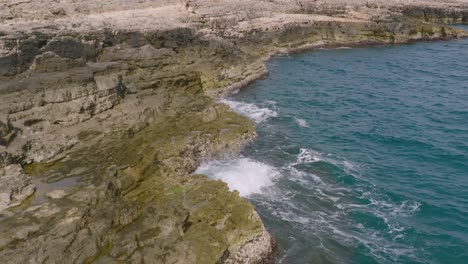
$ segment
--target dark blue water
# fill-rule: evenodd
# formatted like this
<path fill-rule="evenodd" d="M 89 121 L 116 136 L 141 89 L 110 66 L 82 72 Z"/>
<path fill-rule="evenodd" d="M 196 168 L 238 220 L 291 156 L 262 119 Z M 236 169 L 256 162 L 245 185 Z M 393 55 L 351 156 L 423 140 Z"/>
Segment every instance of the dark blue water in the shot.
<path fill-rule="evenodd" d="M 258 122 L 258 139 L 237 160 L 221 161 L 205 165 L 203 172 L 226 181 L 233 189 L 237 189 L 254 203 L 268 229 L 279 243 L 279 263 L 468 263 L 468 40 L 356 49 L 324 50 L 302 54 L 275 58 L 269 62 L 270 75 L 224 101 Z"/>

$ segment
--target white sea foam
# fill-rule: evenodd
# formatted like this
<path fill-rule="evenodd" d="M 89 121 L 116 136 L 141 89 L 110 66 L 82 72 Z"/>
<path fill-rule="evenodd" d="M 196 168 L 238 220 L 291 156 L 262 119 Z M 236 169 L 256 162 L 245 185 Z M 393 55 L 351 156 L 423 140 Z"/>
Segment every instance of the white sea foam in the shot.
<path fill-rule="evenodd" d="M 230 92 L 232 94 L 236 94 L 240 92 L 240 89 L 235 89 Z"/>
<path fill-rule="evenodd" d="M 392 217 L 396 217 L 401 216 L 406 217 L 411 215 L 419 211 L 421 205 L 419 202 L 413 201 L 403 201 L 400 205 L 396 204 L 383 200 L 379 200 L 373 197 L 370 196 L 366 198 L 370 201 L 370 202 L 373 207 L 377 208 Z"/>
<path fill-rule="evenodd" d="M 348 161 L 343 158 L 329 154 L 325 154 L 309 149 L 302 148 L 297 156 L 297 161 L 291 164 L 293 166 L 301 164 L 308 164 L 320 161 L 323 161 L 334 165 L 343 169 L 347 173 L 356 177 L 360 176 L 356 173 L 360 167 L 353 162 Z"/>
<path fill-rule="evenodd" d="M 335 189 L 342 189 L 342 187 L 335 186 L 332 184 L 315 184 L 312 182 L 306 185 L 311 188 L 312 192 L 300 194 L 300 200 L 296 200 L 296 191 L 281 188 L 281 185 L 276 185 L 272 187 L 272 191 L 264 192 L 257 201 L 263 207 L 267 207 L 269 212 L 276 218 L 282 221 L 291 223 L 291 227 L 297 230 L 294 232 L 302 232 L 319 239 L 325 237 L 334 239 L 345 245 L 349 245 L 355 248 L 358 244 L 365 246 L 374 257 L 383 262 L 396 262 L 402 254 L 413 257 L 414 248 L 400 243 L 405 236 L 405 230 L 392 216 L 392 210 L 387 209 L 401 208 L 411 211 L 416 207 L 413 203 L 405 203 L 397 204 L 384 200 L 369 199 L 370 204 L 353 204 L 344 197 L 329 195 L 338 193 L 329 192 Z M 388 230 L 377 230 L 367 227 L 363 223 L 355 222 L 349 222 L 348 215 L 351 211 L 372 213 L 383 220 L 388 227 Z M 303 203 L 304 195 L 310 199 L 319 199 L 324 202 L 328 201 L 338 207 L 339 211 L 323 210 L 310 210 Z M 301 176 L 306 176 L 306 172 L 298 174 Z M 372 197 L 376 193 L 368 192 Z M 390 235 L 391 239 L 386 237 Z"/>
<path fill-rule="evenodd" d="M 195 173 L 204 174 L 214 179 L 221 180 L 227 183 L 230 189 L 239 191 L 240 195 L 244 197 L 254 193 L 260 193 L 265 188 L 273 185 L 274 181 L 280 174 L 278 170 L 271 166 L 248 158 L 236 158 L 238 159 L 227 160 L 211 161 L 203 164 L 197 169 Z"/>
<path fill-rule="evenodd" d="M 405 238 L 406 230 L 398 219 L 413 214 L 419 210 L 421 205 L 417 202 L 408 201 L 398 202 L 393 201 L 372 184 L 358 177 L 357 185 L 352 188 L 348 188 L 324 180 L 320 177 L 304 170 L 299 166 L 321 162 L 333 164 L 348 174 L 359 174 L 361 170 L 360 166 L 339 156 L 323 153 L 309 149 L 303 148 L 299 152 L 294 160 L 283 167 L 285 179 L 297 183 L 311 192 L 298 192 L 283 189 L 280 185 L 275 185 L 274 192 L 263 193 L 262 197 L 270 202 L 264 202 L 262 206 L 267 206 L 272 214 L 283 221 L 290 222 L 294 228 L 321 237 L 333 237 L 341 243 L 355 245 L 360 244 L 368 248 L 372 255 L 382 261 L 397 260 L 400 253 L 410 256 L 415 249 L 399 243 Z M 358 212 L 369 213 L 381 219 L 388 228 L 381 230 L 366 227 L 363 223 L 356 222 L 352 224 L 354 228 L 344 225 L 350 212 Z M 320 211 L 309 211 L 301 205 L 301 200 L 295 199 L 317 199 L 337 209 L 334 213 L 328 210 Z M 367 202 L 362 204 L 355 203 L 356 196 Z"/>
<path fill-rule="evenodd" d="M 303 119 L 298 118 L 294 117 L 294 120 L 299 126 L 304 127 L 308 127 L 308 123 Z"/>
<path fill-rule="evenodd" d="M 292 228 L 319 238 L 324 237 L 331 237 L 341 243 L 356 246 L 360 244 L 366 247 L 375 258 L 381 261 L 396 261 L 402 253 L 410 257 L 414 249 L 400 243 L 405 237 L 405 228 L 397 219 L 417 212 L 421 205 L 416 202 L 405 201 L 396 203 L 380 192 L 377 188 L 365 181 L 358 180 L 358 186 L 351 188 L 323 180 L 318 176 L 301 169 L 301 164 L 309 164 L 321 161 L 334 164 L 344 171 L 351 170 L 358 170 L 359 166 L 338 156 L 323 153 L 303 148 L 297 155 L 295 160 L 278 169 L 270 165 L 247 158 L 241 157 L 229 160 L 213 161 L 202 164 L 196 172 L 226 182 L 231 190 L 238 190 L 241 195 L 245 197 L 255 193 L 261 194 L 249 197 L 255 199 L 258 206 L 268 209 L 269 213 L 279 220 L 290 223 Z M 388 227 L 384 230 L 376 230 L 358 222 L 348 223 L 348 216 L 349 212 L 360 212 L 369 213 L 383 220 Z M 313 204 L 327 204 L 338 210 L 312 210 L 302 203 L 309 199 L 319 201 Z M 286 188 L 281 184 L 274 183 L 290 180 L 311 191 L 304 192 L 294 189 Z M 368 203 L 355 203 L 355 196 Z M 281 175 L 286 176 L 277 181 L 276 179 Z"/>
<path fill-rule="evenodd" d="M 313 184 L 323 184 L 323 182 L 320 177 L 314 174 L 307 173 L 294 168 L 294 164 L 291 164 L 286 167 L 285 167 L 294 178 L 291 178 L 291 180 L 295 181 L 301 184 L 305 187 L 308 185 Z"/>
<path fill-rule="evenodd" d="M 300 149 L 300 153 L 297 156 L 297 160 L 295 164 L 295 165 L 300 164 L 306 164 L 320 161 L 324 159 L 321 153 L 312 150 L 304 149 Z"/>
<path fill-rule="evenodd" d="M 323 47 L 319 48 L 319 50 L 345 50 L 352 49 L 352 47 L 344 46 L 340 46 L 331 48 Z"/>
<path fill-rule="evenodd" d="M 268 118 L 275 117 L 278 115 L 276 111 L 270 109 L 265 107 L 265 108 L 258 107 L 257 105 L 249 103 L 241 102 L 234 101 L 226 99 L 222 99 L 221 102 L 229 106 L 236 112 L 239 114 L 243 115 L 253 120 L 257 123 L 260 123 L 268 119 Z"/>

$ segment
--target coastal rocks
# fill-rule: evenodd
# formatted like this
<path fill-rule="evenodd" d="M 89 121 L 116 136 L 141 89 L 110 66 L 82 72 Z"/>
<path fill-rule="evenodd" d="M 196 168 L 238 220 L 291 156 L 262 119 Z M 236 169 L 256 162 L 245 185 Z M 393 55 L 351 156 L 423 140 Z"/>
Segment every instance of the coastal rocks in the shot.
<path fill-rule="evenodd" d="M 402 13 L 406 16 L 414 18 L 420 20 L 429 22 L 442 23 L 459 24 L 468 23 L 468 10 L 461 10 L 454 8 L 433 7 L 429 7 L 421 8 L 417 6 L 410 6 L 403 8 Z"/>
<path fill-rule="evenodd" d="M 5 147 L 9 145 L 15 138 L 17 136 L 17 132 L 9 123 L 9 121 L 2 122 L 0 119 L 0 146 L 4 146 Z"/>
<path fill-rule="evenodd" d="M 0 112 L 6 114 L 15 130 L 10 130 L 11 135 L 2 132 L 2 142 L 8 140 L 10 147 L 2 151 L 4 156 L 16 157 L 23 162 L 44 162 L 63 153 L 78 143 L 81 124 L 102 113 L 108 113 L 122 103 L 128 114 L 136 96 L 126 99 L 126 95 L 136 95 L 137 99 L 154 96 L 158 97 L 147 110 L 159 112 L 164 108 L 171 108 L 163 105 L 178 99 L 173 92 L 182 90 L 191 94 L 206 93 L 243 80 L 250 75 L 248 68 L 254 60 L 234 46 L 218 40 L 208 40 L 196 35 L 193 30 L 181 28 L 162 32 L 158 31 L 144 32 L 98 32 L 84 37 L 74 34 L 65 36 L 35 32 L 33 39 L 42 39 L 42 44 L 34 49 L 30 49 L 23 45 L 16 44 L 12 46 L 15 53 L 30 58 L 31 64 L 28 72 L 17 71 L 18 75 L 13 78 L 6 75 L 0 86 L 0 92 L 4 93 L 0 107 Z M 219 76 L 215 73 L 229 63 L 238 66 L 232 74 Z M 6 35 L 4 41 L 16 39 L 15 43 L 28 42 L 27 35 Z M 146 120 L 138 116 L 135 126 L 144 126 Z M 257 67 L 264 71 L 263 65 L 255 62 Z M 113 123 L 118 124 L 123 122 L 116 118 Z M 10 66 L 18 67 L 17 63 L 11 62 Z M 191 54 L 200 54 L 196 60 Z M 251 73 L 255 76 L 257 68 Z"/>
<path fill-rule="evenodd" d="M 79 60 L 79 61 L 67 58 L 61 57 L 52 51 L 47 51 L 42 54 L 35 57 L 33 62 L 31 66 L 31 70 L 37 72 L 54 72 L 67 69 L 86 65 L 85 64 L 85 60 Z"/>
<path fill-rule="evenodd" d="M 232 112 L 227 106 L 216 101 L 221 95 L 243 86 L 267 73 L 264 63 L 272 54 L 327 46 L 402 43 L 414 40 L 459 37 L 462 32 L 403 13 L 401 8 L 380 4 L 330 5 L 325 1 L 212 1 L 198 0 L 181 2 L 161 0 L 123 0 L 107 2 L 97 6 L 89 0 L 85 0 L 62 7 L 48 1 L 11 2 L 0 13 L 0 19 L 9 19 L 0 28 L 0 166 L 3 213 L 0 222 L 0 258 L 8 263 L 46 262 L 59 263 L 273 263 L 274 243 L 253 207 L 236 192 L 230 192 L 225 184 L 200 175 L 191 175 L 204 160 L 230 156 L 256 137 L 254 122 Z M 40 191 L 31 199 L 24 199 L 34 194 L 32 176 Z"/>
<path fill-rule="evenodd" d="M 0 212 L 10 207 L 16 206 L 32 195 L 35 191 L 35 187 L 32 183 L 31 178 L 23 173 L 21 166 L 17 165 L 10 165 L 0 169 Z"/>
<path fill-rule="evenodd" d="M 12 264 L 47 258 L 49 263 L 95 261 L 137 263 L 144 261 L 150 263 L 216 263 L 231 245 L 244 245 L 248 241 L 256 241 L 264 236 L 264 227 L 252 207 L 236 193 L 229 192 L 225 183 L 210 180 L 204 176 L 188 176 L 204 158 L 214 155 L 223 155 L 225 150 L 236 148 L 252 138 L 255 132 L 253 122 L 234 114 L 225 106 L 215 104 L 209 97 L 202 102 L 193 102 L 187 97 L 176 118 L 165 117 L 130 135 L 118 132 L 109 134 L 105 137 L 93 140 L 93 144 L 76 150 L 67 158 L 48 163 L 26 165 L 26 171 L 45 182 L 57 180 L 64 176 L 73 175 L 80 178 L 79 188 L 70 187 L 65 194 L 57 190 L 47 194 L 52 199 L 48 202 L 33 206 L 17 214 L 23 220 L 17 223 L 11 215 L 0 223 L 6 228 L 1 230 L 2 244 L 0 258 L 8 258 Z M 203 116 L 197 115 L 205 109 L 218 113 L 211 121 L 203 122 Z M 32 231 L 24 226 L 31 222 L 39 222 Z M 269 255 L 269 247 L 260 247 L 262 254 Z"/>
<path fill-rule="evenodd" d="M 245 241 L 240 245 L 235 245 L 225 252 L 222 258 L 221 263 L 232 264 L 266 264 L 275 263 L 274 255 L 275 253 L 275 243 L 269 233 L 265 229 L 261 234 L 251 239 L 252 240 Z"/>
<path fill-rule="evenodd" d="M 47 193 L 46 196 L 51 199 L 59 199 L 63 198 L 66 194 L 67 193 L 63 190 L 54 190 L 52 191 Z"/>

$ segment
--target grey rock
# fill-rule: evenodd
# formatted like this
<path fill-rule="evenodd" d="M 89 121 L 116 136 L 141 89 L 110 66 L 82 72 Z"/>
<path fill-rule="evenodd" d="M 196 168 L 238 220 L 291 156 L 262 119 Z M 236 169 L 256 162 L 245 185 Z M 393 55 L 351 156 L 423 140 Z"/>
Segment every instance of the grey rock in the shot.
<path fill-rule="evenodd" d="M 35 187 L 32 183 L 30 177 L 24 174 L 20 165 L 10 165 L 0 169 L 0 212 L 8 208 L 19 205 L 23 201 L 32 195 L 35 191 Z"/>
<path fill-rule="evenodd" d="M 67 193 L 63 190 L 54 190 L 52 191 L 47 193 L 46 196 L 51 199 L 59 199 L 63 198 L 66 194 Z"/>
<path fill-rule="evenodd" d="M 257 1 L 249 0 L 222 1 L 130 0 L 102 1 L 98 5 L 92 0 L 73 1 L 65 5 L 51 1 L 7 1 L 0 8 L 0 30 L 0 212 L 0 259 L 12 263 L 273 263 L 274 243 L 251 205 L 234 193 L 229 192 L 226 185 L 199 175 L 190 175 L 203 160 L 222 157 L 235 153 L 255 137 L 254 123 L 232 112 L 227 106 L 217 103 L 216 99 L 231 90 L 243 87 L 266 73 L 264 61 L 274 54 L 317 48 L 322 46 L 403 43 L 415 40 L 456 38 L 467 34 L 438 22 L 466 21 L 468 7 L 461 1 L 440 1 L 422 0 L 406 4 L 398 0 L 352 0 Z M 9 210 L 35 192 L 30 177 L 23 173 L 22 166 L 27 173 L 44 184 L 74 177 L 72 186 L 47 193 L 48 199 L 37 204 L 24 202 L 21 207 Z"/>

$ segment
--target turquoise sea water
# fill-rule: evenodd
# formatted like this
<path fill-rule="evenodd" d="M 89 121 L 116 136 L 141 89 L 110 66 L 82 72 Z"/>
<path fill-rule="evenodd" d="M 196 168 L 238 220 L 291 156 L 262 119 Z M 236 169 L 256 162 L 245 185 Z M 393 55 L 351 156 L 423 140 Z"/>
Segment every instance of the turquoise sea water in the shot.
<path fill-rule="evenodd" d="M 352 49 L 325 50 L 274 58 L 268 63 L 270 75 L 223 101 L 238 111 L 257 121 L 258 139 L 237 158 L 223 161 L 214 161 L 204 164 L 198 171 L 227 182 L 232 189 L 237 189 L 255 205 L 267 228 L 279 243 L 279 263 L 468 263 L 468 39 L 445 42 L 430 42 L 407 45 Z"/>

